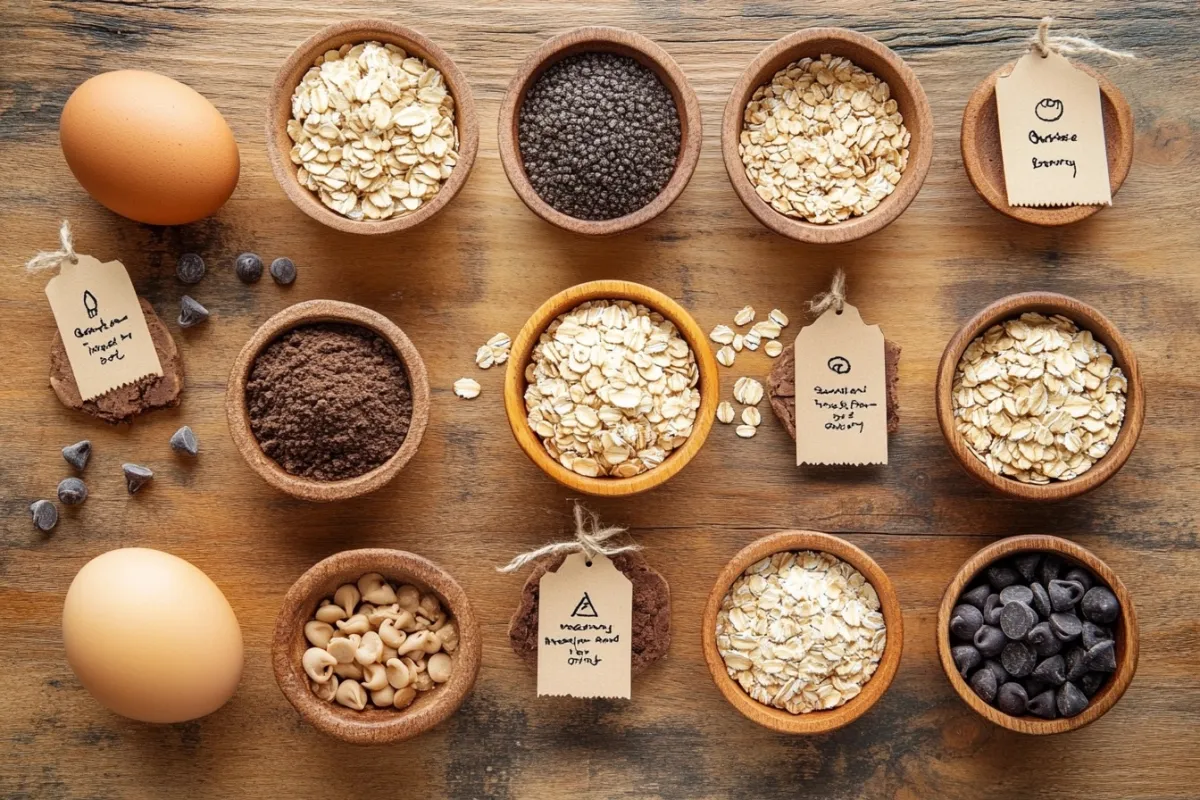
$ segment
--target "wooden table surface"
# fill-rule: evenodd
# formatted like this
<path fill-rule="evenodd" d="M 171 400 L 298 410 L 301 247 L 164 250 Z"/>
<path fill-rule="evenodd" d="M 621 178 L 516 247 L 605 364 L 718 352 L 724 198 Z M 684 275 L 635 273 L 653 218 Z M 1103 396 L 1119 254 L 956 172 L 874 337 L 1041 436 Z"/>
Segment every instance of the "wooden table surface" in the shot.
<path fill-rule="evenodd" d="M 0 150 L 3 154 L 0 320 L 5 345 L 0 392 L 0 605 L 5 611 L 0 699 L 0 798 L 313 797 L 596 797 L 1193 798 L 1200 795 L 1200 562 L 1196 529 L 1199 370 L 1196 193 L 1200 9 L 1193 2 L 979 3 L 591 2 L 415 0 L 401 4 L 219 0 L 8 3 L 0 33 Z M 690 467 L 649 496 L 589 503 L 608 521 L 628 526 L 672 585 L 674 641 L 668 658 L 635 681 L 633 702 L 537 701 L 534 675 L 510 652 L 505 631 L 525 576 L 499 576 L 493 567 L 566 532 L 573 499 L 522 456 L 504 422 L 500 371 L 478 372 L 473 349 L 498 330 L 513 333 L 549 294 L 592 277 L 643 281 L 679 299 L 707 329 L 745 303 L 802 318 L 802 303 L 827 285 L 836 266 L 848 269 L 850 299 L 904 349 L 899 386 L 903 418 L 886 469 L 795 469 L 790 441 L 770 413 L 753 441 L 719 425 Z M 297 212 L 270 175 L 264 145 L 264 102 L 276 69 L 298 42 L 329 22 L 375 13 L 415 26 L 445 47 L 469 78 L 482 118 L 481 154 L 464 192 L 433 222 L 395 239 L 367 239 L 333 232 Z M 855 245 L 804 248 L 765 231 L 737 202 L 719 155 L 719 114 L 737 75 L 760 49 L 782 34 L 816 24 L 844 25 L 878 37 L 909 62 L 927 89 L 936 124 L 934 168 L 912 208 L 885 231 Z M 990 300 L 1029 288 L 1059 290 L 1100 307 L 1133 340 L 1144 368 L 1149 411 L 1141 443 L 1120 475 L 1090 496 L 1050 508 L 1003 501 L 976 486 L 951 460 L 935 423 L 932 393 L 936 360 L 958 324 Z M 547 37 L 578 24 L 615 23 L 651 36 L 677 59 L 698 91 L 704 115 L 704 148 L 692 183 L 667 213 L 634 234 L 588 242 L 550 228 L 523 207 L 505 180 L 497 154 L 495 125 L 501 96 L 519 61 Z M 282 594 L 306 567 L 337 550 L 364 546 L 408 548 L 449 568 L 469 591 L 484 627 L 484 668 L 470 700 L 449 723 L 403 746 L 358 749 L 307 728 L 276 689 L 267 641 Z M 842 534 L 871 553 L 895 581 L 905 612 L 906 643 L 898 678 L 875 709 L 848 729 L 819 738 L 783 738 L 742 719 L 717 694 L 701 658 L 699 619 L 716 573 L 736 550 L 766 533 L 800 526 Z M 361 501 L 314 507 L 275 494 L 246 468 L 229 438 L 222 402 L 230 361 L 258 324 L 284 306 L 315 297 L 362 303 L 396 320 L 424 354 L 434 387 L 431 425 L 418 455 L 393 485 Z M 987 542 L 1024 531 L 1064 535 L 1094 550 L 1122 576 L 1136 599 L 1142 630 L 1141 668 L 1124 700 L 1089 729 L 1049 740 L 1022 737 L 985 724 L 954 695 L 935 658 L 935 605 L 958 565 Z M 1138 124 L 1135 166 L 1113 207 L 1076 226 L 1046 231 L 1007 220 L 978 199 L 963 173 L 957 140 L 962 109 L 976 82 L 1021 52 L 1041 13 L 1060 12 L 1059 29 L 1140 53 L 1133 63 L 1094 62 L 1126 93 Z M 115 547 L 157 547 L 193 561 L 223 589 L 239 616 L 246 642 L 245 674 L 235 698 L 212 716 L 186 724 L 150 727 L 114 716 L 92 700 L 66 666 L 59 627 L 64 590 L 87 559 Z M 214 218 L 175 229 L 141 226 L 98 207 L 73 180 L 57 147 L 57 114 L 76 84 L 101 71 L 132 67 L 160 71 L 194 86 L 222 111 L 240 142 L 243 174 L 233 198 Z M 172 320 L 184 288 L 173 275 L 178 254 L 201 252 L 211 272 L 192 293 L 214 312 L 207 326 L 176 334 L 188 371 L 182 406 L 115 429 L 61 408 L 46 383 L 54 328 L 39 278 L 19 266 L 37 250 L 53 247 L 60 219 L 73 221 L 79 251 L 124 261 L 141 293 Z M 68 473 L 58 449 L 85 436 L 94 442 L 89 499 L 46 537 L 33 530 L 26 508 Z M 235 254 L 293 257 L 301 271 L 294 287 L 242 286 L 231 273 Z M 166 439 L 185 422 L 198 433 L 203 453 L 192 465 L 171 456 Z M 151 489 L 127 497 L 119 464 L 132 459 L 157 470 Z M 761 352 L 743 356 L 723 376 L 764 375 L 770 361 Z M 462 375 L 480 379 L 484 394 L 469 403 L 450 390 Z"/>

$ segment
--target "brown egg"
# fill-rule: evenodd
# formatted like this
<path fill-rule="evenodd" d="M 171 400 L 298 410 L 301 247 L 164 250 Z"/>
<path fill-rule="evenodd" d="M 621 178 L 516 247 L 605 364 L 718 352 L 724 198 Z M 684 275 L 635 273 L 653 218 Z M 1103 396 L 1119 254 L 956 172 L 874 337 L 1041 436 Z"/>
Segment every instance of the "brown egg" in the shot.
<path fill-rule="evenodd" d="M 63 153 L 75 177 L 94 199 L 118 214 L 140 222 L 161 225 L 185 224 L 209 216 L 223 205 L 237 186 L 240 164 L 237 144 L 222 115 L 207 99 L 189 87 L 170 78 L 147 71 L 123 70 L 99 74 L 82 83 L 71 95 L 63 109 L 60 121 L 60 137 Z"/>

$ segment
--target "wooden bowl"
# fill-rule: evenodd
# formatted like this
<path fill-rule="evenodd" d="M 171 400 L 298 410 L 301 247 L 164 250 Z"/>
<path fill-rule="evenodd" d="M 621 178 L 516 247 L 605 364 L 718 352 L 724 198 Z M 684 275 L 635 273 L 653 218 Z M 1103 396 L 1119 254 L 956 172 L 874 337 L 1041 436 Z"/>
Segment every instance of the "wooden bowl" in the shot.
<path fill-rule="evenodd" d="M 964 110 L 961 131 L 961 149 L 964 166 L 971 183 L 987 203 L 997 210 L 1017 220 L 1043 226 L 1055 226 L 1073 223 L 1089 217 L 1105 207 L 1101 205 L 1072 206 L 1051 208 L 1015 207 L 1008 204 L 1000 142 L 995 88 L 997 79 L 1009 75 L 1015 66 L 1013 61 L 996 70 L 975 89 Z M 1072 62 L 1073 66 L 1097 79 L 1100 87 L 1111 193 L 1115 196 L 1128 174 L 1132 163 L 1134 144 L 1134 123 L 1131 108 L 1119 90 L 1101 74 L 1080 62 Z"/>
<path fill-rule="evenodd" d="M 702 141 L 701 113 L 696 94 L 679 66 L 667 52 L 642 35 L 614 27 L 582 27 L 561 34 L 547 41 L 525 60 L 510 83 L 500 111 L 498 137 L 501 160 L 506 174 L 513 188 L 528 208 L 544 220 L 565 230 L 582 235 L 605 236 L 632 230 L 659 215 L 677 199 L 689 181 L 697 163 Z M 678 113 L 681 132 L 680 149 L 674 174 L 659 194 L 647 205 L 627 215 L 606 220 L 584 220 L 570 216 L 555 209 L 540 197 L 530 182 L 525 170 L 518 142 L 519 113 L 528 91 L 549 67 L 564 58 L 586 52 L 606 52 L 630 57 L 652 70 L 670 91 Z"/>
<path fill-rule="evenodd" d="M 1079 496 L 1098 487 L 1118 472 L 1133 451 L 1144 424 L 1144 391 L 1137 358 L 1130 343 L 1108 319 L 1096 309 L 1071 297 L 1051 292 L 1029 292 L 1005 297 L 989 305 L 964 324 L 947 345 L 939 365 L 935 390 L 935 403 L 939 424 L 948 447 L 964 469 L 975 478 L 995 490 L 1014 499 L 1032 501 L 1059 501 Z M 1095 339 L 1106 346 L 1116 365 L 1121 368 L 1128 381 L 1125 418 L 1117 440 L 1107 454 L 1078 478 L 1041 485 L 1027 484 L 993 473 L 974 454 L 955 427 L 952 399 L 952 389 L 957 366 L 966 347 L 993 325 L 1031 311 L 1063 315 L 1094 334 Z"/>
<path fill-rule="evenodd" d="M 792 530 L 776 533 L 757 540 L 738 552 L 723 569 L 715 582 L 704 611 L 701 636 L 704 657 L 714 682 L 725 699 L 747 718 L 776 732 L 792 734 L 818 734 L 831 732 L 850 724 L 868 711 L 888 689 L 896 673 L 903 651 L 903 619 L 900 605 L 892 582 L 877 563 L 864 551 L 845 540 L 825 533 Z M 802 550 L 827 552 L 850 564 L 866 578 L 878 594 L 887 631 L 887 642 L 878 668 L 858 695 L 840 707 L 797 715 L 758 702 L 750 697 L 728 673 L 716 645 L 717 616 L 725 596 L 736 579 L 755 563 L 776 553 Z"/>
<path fill-rule="evenodd" d="M 566 487 L 585 494 L 610 497 L 631 495 L 646 491 L 663 483 L 682 469 L 699 451 L 712 428 L 720 390 L 717 363 L 703 331 L 685 309 L 661 292 L 637 283 L 615 280 L 598 280 L 577 285 L 554 295 L 536 310 L 513 341 L 504 387 L 504 402 L 509 425 L 519 445 L 529 458 L 551 477 Z M 547 453 L 541 440 L 528 425 L 524 399 L 526 385 L 525 371 L 540 336 L 555 318 L 585 302 L 598 299 L 627 300 L 644 305 L 672 322 L 691 347 L 699 367 L 701 400 L 692 433 L 685 443 L 671 452 L 660 466 L 629 478 L 585 477 L 565 468 Z"/>
<path fill-rule="evenodd" d="M 936 629 L 938 654 L 944 670 L 950 682 L 963 701 L 984 718 L 1000 726 L 1016 732 L 1039 735 L 1061 733 L 1079 729 L 1093 722 L 1109 710 L 1124 694 L 1135 674 L 1139 655 L 1139 628 L 1132 600 L 1124 584 L 1108 566 L 1090 551 L 1065 539 L 1046 535 L 1024 535 L 1003 539 L 981 549 L 961 567 L 945 591 L 939 608 Z M 974 692 L 956 668 L 951 652 L 949 625 L 952 612 L 962 593 L 984 569 L 996 561 L 1018 553 L 1031 551 L 1054 552 L 1074 564 L 1086 568 L 1113 591 L 1121 605 L 1121 615 L 1114 629 L 1117 670 L 1091 700 L 1087 708 L 1076 717 L 1047 720 L 1029 715 L 1018 717 L 1009 715 L 988 704 Z"/>
<path fill-rule="evenodd" d="M 340 552 L 315 564 L 294 583 L 284 597 L 275 625 L 272 647 L 272 664 L 276 680 L 285 697 L 307 722 L 326 734 L 354 744 L 384 744 L 413 738 L 455 714 L 476 682 L 481 662 L 481 632 L 466 593 L 449 573 L 423 557 L 404 551 L 388 549 L 360 549 Z M 309 646 L 302 629 L 312 618 L 321 600 L 330 597 L 341 584 L 352 583 L 369 572 L 380 572 L 386 579 L 415 585 L 440 597 L 458 628 L 460 644 L 452 655 L 453 671 L 448 682 L 427 692 L 420 692 L 412 705 L 404 710 L 369 708 L 357 711 L 318 699 L 311 690 L 301 659 Z"/>
<path fill-rule="evenodd" d="M 416 30 L 381 19 L 356 19 L 331 25 L 317 32 L 297 47 L 278 72 L 268 98 L 266 132 L 268 156 L 276 178 L 286 194 L 301 211 L 327 226 L 343 232 L 368 235 L 389 234 L 415 227 L 436 214 L 453 199 L 468 179 L 477 154 L 479 139 L 479 125 L 470 85 L 448 54 Z M 326 207 L 316 195 L 298 182 L 289 154 L 293 144 L 286 131 L 286 125 L 291 116 L 291 98 L 302 77 L 313 65 L 316 58 L 325 52 L 348 43 L 355 44 L 367 41 L 396 44 L 410 54 L 423 58 L 443 74 L 448 89 L 455 102 L 455 121 L 459 134 L 459 161 L 434 199 L 408 215 L 382 220 L 351 220 Z"/>
<path fill-rule="evenodd" d="M 249 466 L 270 485 L 298 499 L 321 502 L 347 499 L 363 495 L 378 489 L 395 477 L 416 453 L 425 432 L 429 414 L 430 390 L 424 362 L 409 338 L 391 321 L 375 311 L 349 303 L 327 300 L 313 300 L 290 306 L 268 319 L 246 343 L 234 361 L 226 391 L 226 410 L 232 438 Z M 367 328 L 378 334 L 392 346 L 407 371 L 413 402 L 412 416 L 408 432 L 399 449 L 385 462 L 373 470 L 353 478 L 336 481 L 320 481 L 291 474 L 263 452 L 251 429 L 245 399 L 246 385 L 257 355 L 272 341 L 293 328 L 323 322 L 347 323 Z"/>
<path fill-rule="evenodd" d="M 906 209 L 919 192 L 926 178 L 933 156 L 933 121 L 927 97 L 916 75 L 895 52 L 871 37 L 843 28 L 820 27 L 805 29 L 781 38 L 766 48 L 746 67 L 727 100 L 722 121 L 722 149 L 726 169 L 735 192 L 748 210 L 766 227 L 793 240 L 815 244 L 843 243 L 860 239 L 886 227 Z M 911 136 L 909 162 L 894 192 L 867 214 L 830 225 L 810 223 L 778 212 L 758 196 L 746 173 L 738 149 L 745 108 L 757 88 L 767 83 L 778 70 L 804 57 L 817 58 L 826 53 L 844 57 L 888 83 Z"/>

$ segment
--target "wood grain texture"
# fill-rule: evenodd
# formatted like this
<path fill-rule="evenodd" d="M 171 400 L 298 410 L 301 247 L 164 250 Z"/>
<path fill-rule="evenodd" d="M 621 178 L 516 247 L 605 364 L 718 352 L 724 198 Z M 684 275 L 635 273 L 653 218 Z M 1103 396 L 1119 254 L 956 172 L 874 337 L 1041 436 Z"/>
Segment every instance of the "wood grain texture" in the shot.
<path fill-rule="evenodd" d="M 359 797 L 396 792 L 397 778 L 418 779 L 426 796 L 464 798 L 798 798 L 1187 800 L 1200 784 L 1200 641 L 1199 432 L 1200 284 L 1195 176 L 1200 170 L 1197 5 L 1190 0 L 1055 4 L 1056 29 L 1138 52 L 1139 61 L 1097 65 L 1133 105 L 1136 161 L 1112 209 L 1069 227 L 1035 228 L 996 213 L 972 189 L 959 160 L 959 125 L 966 98 L 989 73 L 1022 53 L 1047 4 L 1011 2 L 692 3 L 417 0 L 385 9 L 364 0 L 162 0 L 143 2 L 10 3 L 0 37 L 10 58 L 0 72 L 0 148 L 11 165 L 0 188 L 5 234 L 0 240 L 0 325 L 5 357 L 0 379 L 0 605 L 5 611 L 5 688 L 0 693 L 0 798 L 156 800 L 176 787 L 191 798 Z M 677 299 L 706 331 L 746 304 L 785 310 L 797 331 L 805 301 L 826 288 L 836 267 L 847 269 L 849 300 L 904 349 L 899 386 L 904 417 L 884 469 L 796 469 L 793 442 L 769 414 L 751 441 L 719 425 L 686 471 L 643 496 L 587 501 L 606 521 L 627 526 L 671 587 L 674 620 L 671 653 L 633 681 L 633 702 L 538 701 L 534 676 L 511 651 L 505 631 L 526 576 L 497 576 L 495 566 L 571 531 L 571 494 L 525 458 L 507 428 L 500 373 L 474 367 L 474 350 L 498 330 L 514 335 L 546 297 L 588 279 L 637 280 Z M 507 84 L 524 58 L 552 36 L 583 24 L 612 24 L 644 34 L 666 49 L 690 78 L 705 117 L 715 121 L 744 66 L 780 35 L 812 25 L 837 25 L 868 33 L 900 54 L 922 81 L 934 116 L 934 166 L 913 205 L 885 231 L 849 245 L 804 246 L 765 230 L 732 193 L 719 152 L 719 126 L 709 124 L 695 176 L 674 206 L 636 232 L 584 242 L 528 212 L 507 183 L 499 159 L 494 126 Z M 362 237 L 333 231 L 299 212 L 277 186 L 263 147 L 264 106 L 277 70 L 297 44 L 331 22 L 378 14 L 422 30 L 452 56 L 472 85 L 482 123 L 477 167 L 455 202 L 427 223 L 396 237 Z M 1047 507 L 1012 501 L 978 486 L 945 450 L 932 393 L 940 353 L 959 326 L 994 298 L 1035 289 L 1061 291 L 1103 310 L 1137 348 L 1150 404 L 1140 444 L 1119 474 L 1092 494 Z M 412 550 L 449 570 L 472 598 L 483 634 L 483 667 L 473 693 L 450 721 L 398 747 L 360 748 L 334 741 L 304 723 L 276 687 L 269 657 L 274 621 L 287 588 L 316 561 L 341 550 L 374 546 Z M 892 687 L 863 719 L 828 736 L 782 737 L 743 718 L 715 691 L 700 652 L 700 616 L 716 575 L 737 550 L 766 534 L 788 528 L 830 531 L 864 549 L 887 571 L 903 601 L 907 647 Z M 386 489 L 347 503 L 310 505 L 267 487 L 238 457 L 223 412 L 231 361 L 262 321 L 291 304 L 316 297 L 354 302 L 384 313 L 410 336 L 429 366 L 432 418 L 418 455 Z M 936 610 L 946 585 L 965 560 L 991 540 L 1018 533 L 1053 533 L 1088 547 L 1120 575 L 1137 601 L 1143 658 L 1126 696 L 1097 723 L 1066 736 L 1024 737 L 986 722 L 960 700 L 944 676 L 935 647 Z M 59 627 L 65 588 L 87 559 L 117 546 L 162 548 L 197 564 L 225 591 L 243 626 L 247 665 L 239 692 L 221 711 L 194 723 L 154 728 L 115 717 L 93 702 L 66 666 Z M 113 216 L 80 191 L 57 148 L 57 115 L 73 87 L 94 73 L 125 66 L 157 70 L 190 84 L 220 108 L 241 144 L 242 179 L 218 216 L 183 228 L 151 228 Z M 61 218 L 71 219 L 80 252 L 124 261 L 138 290 L 168 319 L 185 289 L 214 312 L 208 324 L 174 334 L 188 367 L 182 405 L 116 429 L 61 408 L 46 383 L 54 327 L 39 278 L 18 267 L 37 250 L 54 246 Z M 66 511 L 52 536 L 34 531 L 26 508 L 69 473 L 58 449 L 86 437 L 94 443 L 87 503 Z M 232 260 L 246 250 L 296 259 L 300 276 L 291 287 L 240 284 Z M 210 273 L 196 288 L 177 284 L 173 265 L 182 252 L 203 253 Z M 726 400 L 736 376 L 765 377 L 772 362 L 759 350 L 722 372 Z M 183 423 L 194 427 L 202 452 L 193 462 L 173 455 L 167 439 Z M 134 459 L 155 468 L 156 480 L 130 498 L 119 465 Z M 476 401 L 457 400 L 451 384 L 469 374 L 485 386 Z"/>

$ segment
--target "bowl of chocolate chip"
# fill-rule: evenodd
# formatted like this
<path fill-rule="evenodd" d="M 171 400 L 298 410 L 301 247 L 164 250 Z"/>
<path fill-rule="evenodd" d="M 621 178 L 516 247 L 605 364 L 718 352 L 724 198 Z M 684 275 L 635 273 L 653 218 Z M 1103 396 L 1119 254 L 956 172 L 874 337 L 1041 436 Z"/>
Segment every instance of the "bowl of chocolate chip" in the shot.
<path fill-rule="evenodd" d="M 423 360 L 405 333 L 382 314 L 357 305 L 328 300 L 315 300 L 293 305 L 267 320 L 244 346 L 235 361 L 227 387 L 226 407 L 232 438 L 249 466 L 269 484 L 296 498 L 311 501 L 343 500 L 372 492 L 392 480 L 416 453 L 427 425 L 430 389 Z"/>

